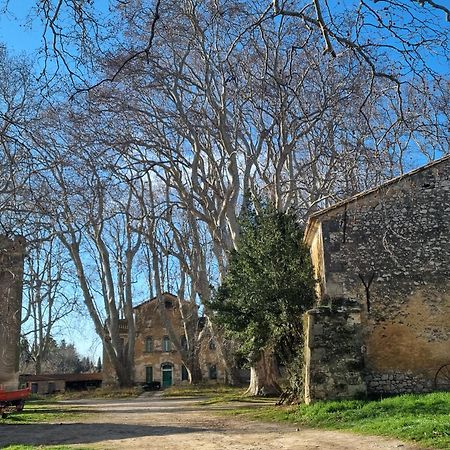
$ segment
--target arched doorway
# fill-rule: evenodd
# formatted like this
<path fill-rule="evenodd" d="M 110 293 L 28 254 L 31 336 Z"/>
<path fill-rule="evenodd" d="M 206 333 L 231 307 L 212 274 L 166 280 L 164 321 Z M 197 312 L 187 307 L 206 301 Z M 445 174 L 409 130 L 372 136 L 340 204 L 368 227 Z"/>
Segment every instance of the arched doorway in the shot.
<path fill-rule="evenodd" d="M 161 365 L 162 379 L 162 386 L 163 388 L 168 387 L 172 385 L 173 377 L 173 367 L 171 363 L 164 363 Z"/>

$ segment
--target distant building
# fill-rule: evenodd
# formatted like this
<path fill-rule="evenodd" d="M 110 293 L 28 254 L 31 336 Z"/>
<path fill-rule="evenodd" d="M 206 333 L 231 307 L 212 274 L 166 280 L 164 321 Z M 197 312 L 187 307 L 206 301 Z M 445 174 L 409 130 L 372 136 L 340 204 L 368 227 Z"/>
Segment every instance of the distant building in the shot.
<path fill-rule="evenodd" d="M 314 214 L 310 217 L 305 234 L 305 240 L 310 247 L 318 285 L 319 305 L 307 314 L 306 369 L 306 400 L 345 398 L 368 394 L 384 394 L 431 391 L 437 388 L 450 388 L 450 368 L 445 382 L 445 366 L 450 367 L 450 155 Z"/>
<path fill-rule="evenodd" d="M 142 303 L 134 308 L 136 328 L 135 357 L 135 382 L 140 384 L 149 383 L 159 383 L 162 388 L 188 382 L 188 373 L 183 363 L 182 358 L 177 346 L 182 348 L 187 345 L 182 317 L 180 311 L 178 298 L 170 293 L 163 294 L 164 306 L 163 306 L 154 298 Z M 216 383 L 225 381 L 225 369 L 217 350 L 215 341 L 205 329 L 198 344 L 198 362 L 204 382 Z M 113 368 L 105 351 L 103 367 L 104 379 L 105 384 L 110 384 L 116 382 Z M 172 328 L 178 339 L 177 345 L 173 342 L 158 310 L 160 307 L 164 307 Z M 127 340 L 127 331 L 126 320 L 120 323 L 123 339 Z M 203 327 L 203 320 L 197 316 L 197 309 L 195 308 L 195 320 L 198 327 Z"/>
<path fill-rule="evenodd" d="M 23 268 L 25 249 L 25 241 L 21 236 L 13 240 L 4 236 L 0 236 L 0 389 L 10 390 L 14 390 L 18 389 L 19 381 L 19 348 L 22 301 L 23 277 Z"/>
<path fill-rule="evenodd" d="M 20 384 L 31 388 L 31 393 L 42 394 L 51 394 L 68 390 L 85 390 L 98 388 L 102 386 L 103 373 L 98 373 L 63 374 L 48 374 L 32 375 L 26 374 L 20 375 Z"/>

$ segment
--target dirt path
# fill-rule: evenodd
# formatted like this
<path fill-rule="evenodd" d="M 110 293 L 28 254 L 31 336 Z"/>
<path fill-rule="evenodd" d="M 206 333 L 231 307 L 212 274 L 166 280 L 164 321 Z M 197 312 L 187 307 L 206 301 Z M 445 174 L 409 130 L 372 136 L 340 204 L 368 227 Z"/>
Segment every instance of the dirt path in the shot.
<path fill-rule="evenodd" d="M 154 397 L 131 400 L 101 401 L 92 400 L 64 402 L 69 406 L 86 413 L 86 417 L 75 423 L 24 424 L 20 425 L 0 424 L 0 448 L 12 443 L 21 444 L 50 445 L 62 444 L 99 449 L 179 449 L 184 450 L 255 449 L 357 449 L 361 450 L 384 449 L 392 449 L 413 450 L 418 448 L 395 440 L 366 436 L 360 436 L 350 433 L 304 429 L 297 429 L 295 425 L 270 424 L 220 416 L 213 413 L 214 409 L 227 408 L 223 406 L 214 407 L 198 406 L 198 400 L 186 399 L 168 399 Z"/>

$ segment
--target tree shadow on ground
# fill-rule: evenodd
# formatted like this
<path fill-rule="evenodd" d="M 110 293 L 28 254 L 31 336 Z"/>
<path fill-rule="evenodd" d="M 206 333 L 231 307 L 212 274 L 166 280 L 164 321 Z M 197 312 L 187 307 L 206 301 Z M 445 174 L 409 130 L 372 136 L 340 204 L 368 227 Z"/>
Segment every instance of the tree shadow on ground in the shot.
<path fill-rule="evenodd" d="M 93 424 L 78 423 L 62 424 L 24 424 L 20 425 L 12 424 L 4 424 L 0 425 L 0 449 L 7 445 L 17 444 L 26 445 L 39 445 L 82 444 L 95 443 L 107 440 L 117 440 L 150 436 L 162 436 L 176 434 L 183 434 L 213 432 L 223 431 L 222 430 L 213 428 L 173 426 L 158 426 L 144 425 L 92 423 Z"/>

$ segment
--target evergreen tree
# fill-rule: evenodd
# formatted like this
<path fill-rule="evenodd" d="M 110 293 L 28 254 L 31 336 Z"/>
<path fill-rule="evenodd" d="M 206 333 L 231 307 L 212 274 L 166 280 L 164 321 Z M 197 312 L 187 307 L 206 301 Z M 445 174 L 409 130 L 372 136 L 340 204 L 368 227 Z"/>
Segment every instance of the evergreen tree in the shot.
<path fill-rule="evenodd" d="M 249 361 L 251 365 L 256 363 L 264 351 L 273 351 L 279 362 L 290 367 L 294 362 L 297 367 L 302 355 L 302 315 L 314 303 L 314 281 L 309 251 L 303 242 L 303 232 L 293 215 L 276 211 L 271 205 L 264 205 L 258 213 L 252 205 L 248 205 L 241 223 L 241 232 L 238 248 L 231 256 L 227 274 L 216 294 L 211 306 L 216 313 L 216 319 L 239 343 L 241 352 Z M 296 367 L 293 382 L 296 386 L 297 395 L 301 387 L 298 382 L 301 377 L 301 368 Z"/>

